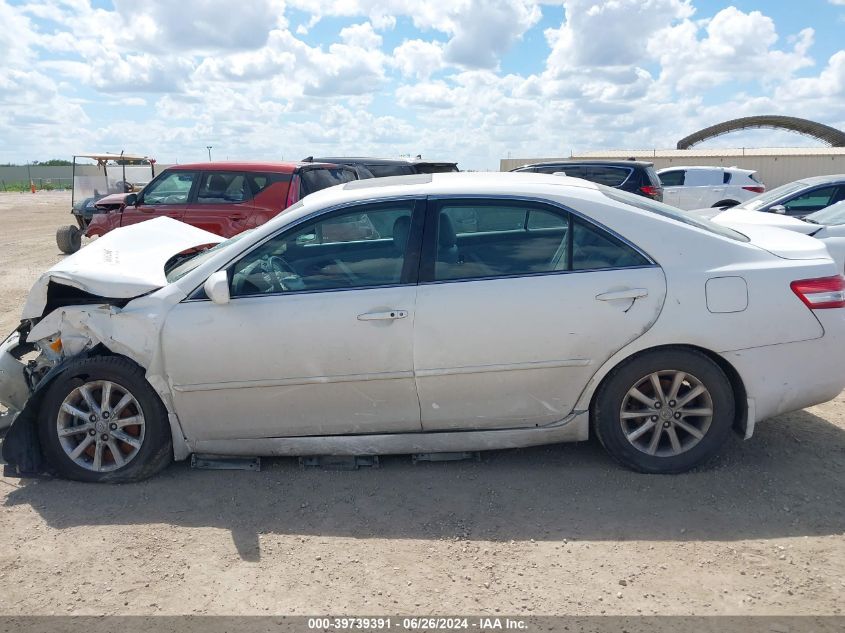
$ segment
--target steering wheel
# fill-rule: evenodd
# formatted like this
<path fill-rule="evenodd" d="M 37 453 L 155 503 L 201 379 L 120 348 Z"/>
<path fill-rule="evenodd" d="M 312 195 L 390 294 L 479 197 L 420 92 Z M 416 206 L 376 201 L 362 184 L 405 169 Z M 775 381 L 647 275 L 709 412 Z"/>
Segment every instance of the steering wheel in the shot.
<path fill-rule="evenodd" d="M 269 256 L 268 263 L 271 270 L 274 283 L 276 286 L 275 291 L 286 291 L 288 289 L 283 280 L 287 277 L 300 277 L 295 269 L 282 257 L 278 255 Z"/>

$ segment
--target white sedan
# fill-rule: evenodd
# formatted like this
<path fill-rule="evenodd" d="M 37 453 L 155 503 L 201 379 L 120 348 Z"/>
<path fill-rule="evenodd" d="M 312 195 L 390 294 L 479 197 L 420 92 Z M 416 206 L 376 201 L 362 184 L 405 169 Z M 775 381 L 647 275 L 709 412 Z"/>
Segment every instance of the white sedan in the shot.
<path fill-rule="evenodd" d="M 840 273 L 845 272 L 845 200 L 805 216 L 801 219 L 783 214 L 771 213 L 759 213 L 742 209 L 729 209 L 714 215 L 707 213 L 713 221 L 724 226 L 732 227 L 741 231 L 743 226 L 749 224 L 770 226 L 809 235 L 823 242 L 836 263 Z"/>
<path fill-rule="evenodd" d="M 739 232 L 686 215 L 669 206 L 581 180 L 532 174 L 430 174 L 358 181 L 316 193 L 264 225 L 191 257 L 173 255 L 220 238 L 165 218 L 113 231 L 45 273 L 26 302 L 21 326 L 0 348 L 0 399 L 15 417 L 2 449 L 11 472 L 46 470 L 84 481 L 125 481 L 143 478 L 192 453 L 224 455 L 348 455 L 473 451 L 586 440 L 592 431 L 613 457 L 630 468 L 649 473 L 679 473 L 712 458 L 733 430 L 749 438 L 757 421 L 834 398 L 845 386 L 845 282 L 822 244 L 811 237 L 754 225 Z"/>

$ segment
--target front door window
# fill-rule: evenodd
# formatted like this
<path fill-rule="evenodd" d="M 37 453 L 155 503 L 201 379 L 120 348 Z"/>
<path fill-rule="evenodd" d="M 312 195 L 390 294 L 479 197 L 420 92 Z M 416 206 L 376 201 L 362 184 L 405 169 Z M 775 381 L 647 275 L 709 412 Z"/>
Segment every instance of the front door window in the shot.
<path fill-rule="evenodd" d="M 195 172 L 173 171 L 152 183 L 143 191 L 143 204 L 147 205 L 170 204 L 186 204 L 196 175 Z"/>
<path fill-rule="evenodd" d="M 377 287 L 402 283 L 406 260 L 406 252 L 412 224 L 413 200 L 368 206 L 364 205 L 309 222 L 272 238 L 246 255 L 234 265 L 231 292 L 232 296 Z"/>

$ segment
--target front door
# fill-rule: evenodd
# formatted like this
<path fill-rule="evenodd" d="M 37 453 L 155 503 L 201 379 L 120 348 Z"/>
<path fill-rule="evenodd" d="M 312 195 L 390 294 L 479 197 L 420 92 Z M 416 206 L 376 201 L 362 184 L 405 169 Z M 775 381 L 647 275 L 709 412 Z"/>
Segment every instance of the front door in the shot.
<path fill-rule="evenodd" d="M 121 214 L 121 227 L 141 222 L 158 217 L 168 217 L 178 220 L 182 220 L 197 176 L 196 172 L 175 170 L 163 172 L 141 192 L 137 205 L 125 207 Z"/>
<path fill-rule="evenodd" d="M 561 420 L 569 414 L 588 380 L 610 356 L 642 333 L 658 316 L 665 294 L 665 281 L 662 271 L 637 250 L 584 219 L 557 207 L 525 201 L 459 199 L 430 201 L 419 293 L 417 299 L 414 356 L 423 430 L 516 428 L 539 426 Z"/>
<path fill-rule="evenodd" d="M 416 303 L 416 281 L 423 203 L 406 200 L 346 208 L 285 230 L 249 251 L 230 267 L 231 302 L 221 306 L 202 299 L 187 300 L 174 308 L 164 325 L 163 342 L 167 372 L 172 382 L 177 413 L 188 436 L 199 440 L 420 431 L 420 414 L 414 378 L 412 342 Z"/>

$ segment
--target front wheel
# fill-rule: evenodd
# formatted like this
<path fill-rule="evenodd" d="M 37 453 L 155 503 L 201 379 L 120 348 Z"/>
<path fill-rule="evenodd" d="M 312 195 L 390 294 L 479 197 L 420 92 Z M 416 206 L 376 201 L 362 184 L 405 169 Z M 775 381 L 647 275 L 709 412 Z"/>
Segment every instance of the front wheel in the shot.
<path fill-rule="evenodd" d="M 80 250 L 81 246 L 82 232 L 78 227 L 71 225 L 67 225 L 59 228 L 56 233 L 56 239 L 58 248 L 65 254 L 72 254 Z"/>
<path fill-rule="evenodd" d="M 52 383 L 45 394 L 40 413 L 39 434 L 43 452 L 48 462 L 58 473 L 66 478 L 89 482 L 120 482 L 135 481 L 149 477 L 164 468 L 172 459 L 172 444 L 167 416 L 162 402 L 147 381 L 141 368 L 127 359 L 118 357 L 92 357 L 74 362 Z"/>
<path fill-rule="evenodd" d="M 648 352 L 625 363 L 611 372 L 602 384 L 595 398 L 592 414 L 594 428 L 601 443 L 614 458 L 625 466 L 644 473 L 678 473 L 686 471 L 712 458 L 728 437 L 735 415 L 734 393 L 730 383 L 721 368 L 705 355 L 694 350 L 668 349 Z"/>

